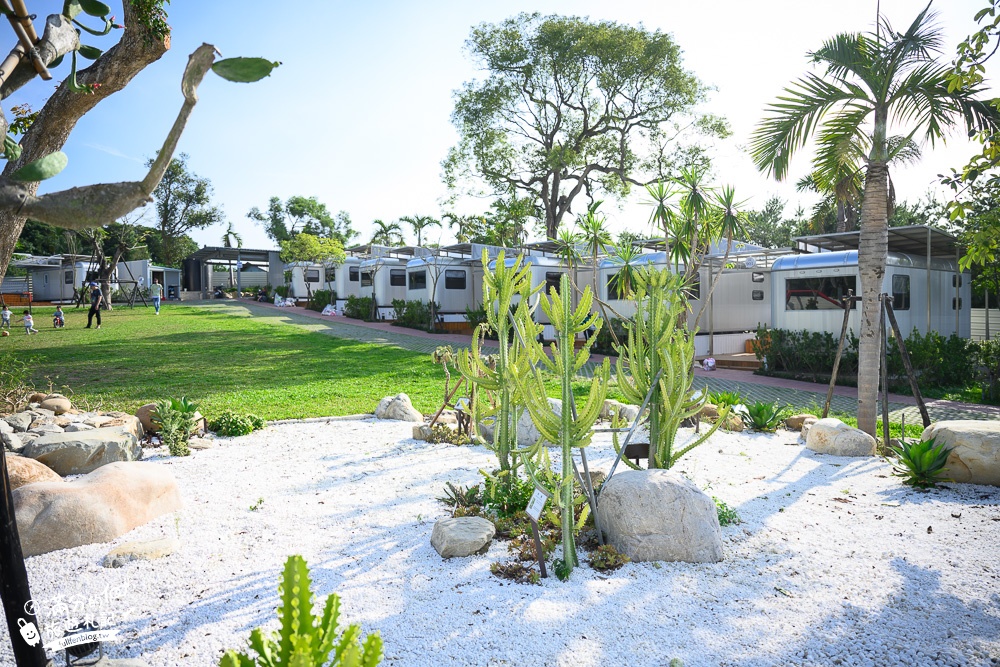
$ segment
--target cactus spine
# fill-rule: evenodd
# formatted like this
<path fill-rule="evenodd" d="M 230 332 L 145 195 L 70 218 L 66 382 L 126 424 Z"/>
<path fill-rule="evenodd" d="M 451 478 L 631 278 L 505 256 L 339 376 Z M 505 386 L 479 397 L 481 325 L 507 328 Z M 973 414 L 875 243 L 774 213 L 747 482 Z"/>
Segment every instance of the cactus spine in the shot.
<path fill-rule="evenodd" d="M 561 514 L 563 554 L 567 575 L 578 562 L 575 546 L 573 448 L 581 448 L 590 444 L 593 425 L 597 419 L 604 402 L 610 377 L 610 366 L 607 358 L 596 371 L 587 399 L 574 416 L 572 382 L 576 372 L 588 361 L 590 345 L 596 338 L 596 332 L 578 352 L 573 352 L 576 335 L 596 325 L 598 332 L 603 321 L 590 311 L 592 298 L 589 287 L 584 290 L 577 308 L 573 309 L 568 275 L 562 274 L 558 293 L 553 289 L 550 297 L 540 299 L 541 306 L 557 332 L 557 340 L 551 346 L 549 355 L 545 354 L 543 346 L 532 337 L 523 336 L 531 348 L 532 360 L 538 361 L 559 378 L 562 403 L 561 414 L 556 414 L 549 404 L 544 380 L 537 368 L 530 372 L 523 369 L 516 377 L 519 390 L 534 424 L 542 436 L 540 441 L 521 453 L 532 479 L 537 479 L 535 458 L 543 440 L 559 444 L 561 449 L 562 472 L 555 500 Z"/>

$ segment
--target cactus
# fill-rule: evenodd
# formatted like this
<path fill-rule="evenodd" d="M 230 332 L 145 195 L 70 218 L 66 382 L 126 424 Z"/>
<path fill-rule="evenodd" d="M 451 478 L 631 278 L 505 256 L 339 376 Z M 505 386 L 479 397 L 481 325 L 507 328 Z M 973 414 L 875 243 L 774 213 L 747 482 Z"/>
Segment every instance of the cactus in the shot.
<path fill-rule="evenodd" d="M 508 487 L 512 484 L 518 467 L 516 426 L 520 413 L 518 406 L 517 389 L 513 377 L 517 368 L 527 366 L 526 350 L 521 340 L 513 334 L 513 322 L 520 322 L 527 340 L 534 340 L 540 330 L 532 321 L 530 268 L 522 265 L 520 256 L 512 267 L 506 267 L 502 251 L 498 256 L 494 270 L 490 271 L 488 256 L 484 250 L 482 261 L 484 267 L 483 298 L 487 321 L 474 329 L 471 349 L 457 355 L 457 365 L 462 376 L 478 388 L 472 411 L 473 423 L 478 424 L 481 420 L 492 418 L 494 422 L 493 443 L 480 442 L 495 452 L 498 458 L 502 483 Z M 499 348 L 495 362 L 486 360 L 480 353 L 484 327 L 488 327 L 498 334 Z M 512 315 L 511 310 L 515 296 L 520 298 Z"/>
<path fill-rule="evenodd" d="M 374 667 L 380 663 L 382 656 L 382 640 L 376 632 L 360 642 L 361 631 L 359 625 L 351 625 L 340 634 L 338 628 L 340 609 L 340 597 L 333 593 L 327 598 L 322 618 L 313 616 L 313 596 L 307 563 L 300 555 L 289 556 L 285 566 L 279 591 L 281 602 L 278 612 L 280 630 L 267 639 L 261 627 L 252 631 L 248 643 L 258 657 L 252 659 L 248 654 L 229 650 L 221 658 L 219 667 L 273 667 L 299 665 L 313 667 Z"/>
<path fill-rule="evenodd" d="M 551 356 L 545 355 L 542 344 L 522 333 L 523 339 L 528 342 L 532 360 L 539 361 L 559 379 L 562 403 L 561 414 L 556 414 L 549 405 L 544 378 L 536 367 L 531 373 L 522 367 L 514 378 L 534 424 L 544 440 L 559 444 L 561 448 L 562 472 L 554 499 L 561 513 L 564 569 L 566 578 L 578 562 L 575 545 L 575 535 L 572 455 L 574 449 L 590 445 L 593 425 L 597 420 L 605 399 L 610 378 L 610 366 L 607 358 L 595 372 L 587 399 L 574 416 L 572 382 L 576 373 L 589 359 L 589 349 L 596 336 L 592 336 L 578 352 L 573 351 L 576 335 L 596 325 L 598 332 L 603 321 L 590 311 L 592 295 L 589 287 L 585 289 L 575 310 L 572 305 L 571 288 L 568 275 L 562 274 L 558 293 L 553 289 L 550 297 L 541 299 L 541 306 L 557 331 L 557 341 L 550 346 Z M 531 478 L 536 478 L 535 454 L 542 448 L 541 441 L 521 453 Z"/>
<path fill-rule="evenodd" d="M 675 450 L 676 435 L 682 421 L 697 414 L 708 398 L 704 391 L 696 397 L 692 392 L 694 349 L 694 331 L 687 331 L 680 325 L 687 308 L 683 290 L 683 279 L 664 270 L 646 268 L 637 272 L 636 315 L 630 325 L 627 345 L 615 346 L 619 354 L 616 370 L 619 388 L 629 401 L 640 405 L 653 388 L 648 405 L 650 447 L 649 468 L 670 468 L 686 453 L 709 438 L 728 415 L 728 408 L 708 431 L 679 449 Z"/>

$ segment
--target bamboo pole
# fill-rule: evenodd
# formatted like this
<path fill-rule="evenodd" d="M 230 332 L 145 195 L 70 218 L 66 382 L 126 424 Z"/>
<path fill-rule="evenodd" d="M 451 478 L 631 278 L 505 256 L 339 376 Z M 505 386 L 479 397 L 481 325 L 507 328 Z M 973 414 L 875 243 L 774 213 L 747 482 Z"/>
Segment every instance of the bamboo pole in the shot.
<path fill-rule="evenodd" d="M 828 416 L 840 363 L 848 329 L 849 322 L 849 318 L 853 304 L 856 299 L 852 290 L 848 290 L 848 296 L 842 301 L 842 305 L 844 312 L 843 324 L 827 393 L 824 405 L 822 416 L 824 419 Z"/>
<path fill-rule="evenodd" d="M 888 397 L 887 352 L 886 323 L 886 319 L 885 300 L 886 294 L 881 294 L 879 298 L 881 303 L 879 333 L 881 340 L 880 369 L 880 373 L 882 385 L 881 400 L 882 404 L 881 408 L 883 425 L 883 450 L 887 450 L 889 446 L 889 420 Z"/>
<path fill-rule="evenodd" d="M 22 19 L 17 17 L 8 0 L 0 0 L 0 7 L 5 13 L 21 44 L 24 48 L 29 56 L 36 71 L 43 80 L 51 80 L 52 76 L 47 69 L 34 46 L 38 39 L 36 33 L 33 40 L 29 35 L 29 33 L 23 22 L 26 20 L 30 27 L 30 18 L 27 18 L 27 14 L 21 14 L 26 18 Z M 34 34 L 33 27 L 30 34 Z"/>
<path fill-rule="evenodd" d="M 886 298 L 884 302 L 885 308 L 885 312 L 897 340 L 905 370 L 906 370 L 911 389 L 918 406 L 921 416 L 924 428 L 930 425 L 931 421 L 921 394 L 907 349 L 896 319 L 890 299 Z"/>

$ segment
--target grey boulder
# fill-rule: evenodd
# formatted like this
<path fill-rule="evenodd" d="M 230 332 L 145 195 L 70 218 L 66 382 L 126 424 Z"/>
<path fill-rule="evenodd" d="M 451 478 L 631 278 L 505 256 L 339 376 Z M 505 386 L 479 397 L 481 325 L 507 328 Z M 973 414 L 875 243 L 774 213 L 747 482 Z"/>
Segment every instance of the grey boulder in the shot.
<path fill-rule="evenodd" d="M 22 455 L 40 461 L 62 476 L 89 473 L 109 463 L 136 460 L 142 457 L 142 449 L 134 434 L 119 427 L 108 427 L 75 433 L 63 433 L 39 436 L 21 451 Z"/>
<path fill-rule="evenodd" d="M 872 436 L 859 429 L 851 427 L 834 418 L 825 418 L 817 421 L 810 426 L 806 438 L 806 447 L 818 453 L 847 457 L 859 457 L 874 456 L 876 449 L 876 441 Z"/>
<path fill-rule="evenodd" d="M 400 393 L 395 396 L 383 398 L 378 405 L 375 412 L 375 418 L 382 419 L 416 422 L 423 422 L 423 415 L 414 408 L 408 396 L 404 393 Z"/>
<path fill-rule="evenodd" d="M 655 469 L 621 472 L 603 483 L 598 510 L 600 526 L 613 546 L 634 561 L 679 561 L 701 563 L 714 563 L 723 559 L 722 536 L 714 501 L 690 481 L 679 474 L 668 470 Z"/>
<path fill-rule="evenodd" d="M 443 558 L 463 557 L 485 552 L 488 548 L 495 533 L 495 526 L 489 521 L 480 517 L 460 517 L 441 519 L 436 522 L 432 531 L 431 544 Z"/>
<path fill-rule="evenodd" d="M 12 427 L 15 432 L 26 432 L 35 417 L 33 415 L 27 412 L 11 414 L 3 419 Z"/>

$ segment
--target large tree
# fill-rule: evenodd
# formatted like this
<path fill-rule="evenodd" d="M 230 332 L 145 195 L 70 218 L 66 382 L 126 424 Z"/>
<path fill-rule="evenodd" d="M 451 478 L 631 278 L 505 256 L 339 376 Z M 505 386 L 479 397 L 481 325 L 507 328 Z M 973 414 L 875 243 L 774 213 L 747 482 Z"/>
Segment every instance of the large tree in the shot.
<path fill-rule="evenodd" d="M 176 266 L 183 259 L 178 241 L 191 230 L 200 229 L 222 222 L 223 216 L 221 209 L 211 204 L 212 188 L 210 181 L 191 172 L 187 165 L 188 155 L 182 153 L 176 158 L 171 160 L 162 179 L 154 191 L 157 229 L 164 263 L 169 266 Z M 151 159 L 146 166 L 152 166 Z"/>
<path fill-rule="evenodd" d="M 266 212 L 254 206 L 246 216 L 261 225 L 272 240 L 277 243 L 290 240 L 298 233 L 306 233 L 317 237 L 336 239 L 344 246 L 360 234 L 353 229 L 350 217 L 346 211 L 340 211 L 335 215 L 331 215 L 326 205 L 318 201 L 317 197 L 292 196 L 283 203 L 279 197 L 271 197 Z"/>
<path fill-rule="evenodd" d="M 592 22 L 577 17 L 543 16 L 537 14 L 522 14 L 496 24 L 482 24 L 474 28 L 466 48 L 487 73 L 485 80 L 468 82 L 457 93 L 452 119 L 461 136 L 444 161 L 446 183 L 455 190 L 461 182 L 483 182 L 495 197 L 527 196 L 543 208 L 546 233 L 552 239 L 579 194 L 593 201 L 600 195 L 623 196 L 632 185 L 643 184 L 672 171 L 679 154 L 678 137 L 689 127 L 714 135 L 726 135 L 727 127 L 720 119 L 694 114 L 694 106 L 704 99 L 706 90 L 697 78 L 682 67 L 680 50 L 670 35 L 608 21 Z"/>
<path fill-rule="evenodd" d="M 948 82 L 949 69 L 935 62 L 942 36 L 928 5 L 904 32 L 897 32 L 881 17 L 874 34 L 843 33 L 832 38 L 808 57 L 825 69 L 819 74 L 808 73 L 788 88 L 768 110 L 768 116 L 754 132 L 751 149 L 757 167 L 779 179 L 787 177 L 791 156 L 815 134 L 817 139 L 816 170 L 830 174 L 846 160 L 859 160 L 865 165 L 864 200 L 861 209 L 859 263 L 862 297 L 862 313 L 859 335 L 858 426 L 875 436 L 879 372 L 879 336 L 880 298 L 886 266 L 889 192 L 888 163 L 903 150 L 911 150 L 914 138 L 934 144 L 959 124 L 972 131 L 998 127 L 997 111 L 977 98 L 978 88 L 950 89 Z M 891 130 L 900 132 L 899 136 L 890 135 Z"/>

